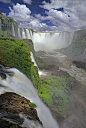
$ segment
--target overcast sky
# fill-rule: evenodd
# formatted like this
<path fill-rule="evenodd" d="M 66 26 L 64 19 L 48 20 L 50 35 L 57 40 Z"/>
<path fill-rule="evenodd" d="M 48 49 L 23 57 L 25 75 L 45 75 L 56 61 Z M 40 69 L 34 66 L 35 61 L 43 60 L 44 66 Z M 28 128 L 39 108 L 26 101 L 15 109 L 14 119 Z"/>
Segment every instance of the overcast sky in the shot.
<path fill-rule="evenodd" d="M 19 27 L 27 28 L 31 28 L 38 31 L 68 31 L 81 29 L 86 28 L 86 0 L 0 0 L 0 12 L 1 12 L 5 15 L 11 17 L 18 23 Z"/>

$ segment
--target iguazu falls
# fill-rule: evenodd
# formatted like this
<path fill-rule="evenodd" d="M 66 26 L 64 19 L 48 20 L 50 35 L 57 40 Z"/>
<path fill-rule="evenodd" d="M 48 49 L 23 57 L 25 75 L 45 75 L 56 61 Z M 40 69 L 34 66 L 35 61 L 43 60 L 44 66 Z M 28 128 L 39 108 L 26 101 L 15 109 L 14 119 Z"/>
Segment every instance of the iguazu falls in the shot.
<path fill-rule="evenodd" d="M 0 0 L 0 128 L 86 128 L 86 1 L 76 0 L 78 1 L 64 0 L 4 0 Z"/>

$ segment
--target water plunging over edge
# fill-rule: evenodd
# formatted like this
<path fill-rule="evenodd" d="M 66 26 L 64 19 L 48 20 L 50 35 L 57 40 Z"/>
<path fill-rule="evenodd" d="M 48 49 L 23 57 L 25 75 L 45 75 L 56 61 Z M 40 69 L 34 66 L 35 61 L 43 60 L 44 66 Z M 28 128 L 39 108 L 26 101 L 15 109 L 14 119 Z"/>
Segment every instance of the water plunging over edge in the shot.
<path fill-rule="evenodd" d="M 0 94 L 7 92 L 15 92 L 15 93 L 25 97 L 26 98 L 37 105 L 37 108 L 36 108 L 38 115 L 39 119 L 42 121 L 44 128 L 59 128 L 58 124 L 56 122 L 53 118 L 50 111 L 40 99 L 38 95 L 37 91 L 34 87 L 31 81 L 22 73 L 16 69 L 15 68 L 12 68 L 8 69 L 4 69 L 8 72 L 13 72 L 13 76 L 11 76 L 7 73 L 5 73 L 6 75 L 6 81 L 5 79 L 1 79 L 0 82 L 1 85 L 3 85 L 0 89 Z"/>

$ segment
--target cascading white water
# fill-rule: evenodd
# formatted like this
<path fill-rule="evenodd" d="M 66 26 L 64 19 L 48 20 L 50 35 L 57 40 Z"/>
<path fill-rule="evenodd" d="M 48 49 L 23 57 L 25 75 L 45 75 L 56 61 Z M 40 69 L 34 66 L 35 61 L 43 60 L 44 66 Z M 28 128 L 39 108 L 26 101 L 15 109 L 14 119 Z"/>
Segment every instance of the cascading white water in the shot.
<path fill-rule="evenodd" d="M 20 40 L 21 38 L 20 27 L 19 29 L 18 27 L 18 36 Z"/>
<path fill-rule="evenodd" d="M 24 115 L 20 113 L 19 115 L 21 119 L 22 117 L 24 120 L 23 124 L 21 125 L 22 127 L 33 128 L 44 128 L 44 127 L 35 121 L 30 120 L 25 117 L 25 115 Z"/>
<path fill-rule="evenodd" d="M 22 39 L 26 39 L 26 34 L 23 28 L 22 29 Z"/>
<path fill-rule="evenodd" d="M 50 51 L 50 50 L 63 48 L 66 47 L 70 44 L 71 44 L 73 38 L 74 32 L 67 32 L 53 33 L 51 36 L 51 33 L 38 33 L 34 32 L 33 36 L 33 40 L 34 46 L 37 51 L 40 50 Z"/>
<path fill-rule="evenodd" d="M 34 56 L 32 52 L 30 52 L 31 54 L 30 59 L 31 57 L 32 62 L 34 62 L 34 66 L 38 67 L 34 58 Z"/>
<path fill-rule="evenodd" d="M 53 33 L 45 32 L 47 33 L 41 32 L 32 32 L 32 30 L 28 29 L 22 29 L 22 39 L 31 39 L 33 41 L 34 45 L 36 51 L 41 50 L 50 51 L 51 50 L 52 51 L 54 49 L 60 49 L 66 47 L 71 44 L 73 38 L 74 32 L 67 32 Z M 18 29 L 18 33 L 18 34 L 20 38 L 20 34 L 19 33 L 20 33 Z"/>
<path fill-rule="evenodd" d="M 40 120 L 42 121 L 44 128 L 59 128 L 58 124 L 56 122 L 53 118 L 50 111 L 40 99 L 38 95 L 37 91 L 34 87 L 31 81 L 22 73 L 16 69 L 15 68 L 11 68 L 9 69 L 5 69 L 2 71 L 6 72 L 4 71 L 9 72 L 13 72 L 13 76 L 10 76 L 9 73 L 5 73 L 6 75 L 6 79 L 1 79 L 0 81 L 0 85 L 3 85 L 0 88 L 0 94 L 7 92 L 15 92 L 15 93 L 25 97 L 25 98 L 29 99 L 29 100 L 37 105 L 37 108 L 36 109 Z"/>
<path fill-rule="evenodd" d="M 12 33 L 15 38 L 15 30 L 13 22 L 12 24 Z"/>
<path fill-rule="evenodd" d="M 46 38 L 50 38 L 51 37 L 50 33 L 47 33 L 45 34 Z"/>
<path fill-rule="evenodd" d="M 15 36 L 15 30 L 13 22 L 12 24 L 12 32 L 14 38 Z"/>
<path fill-rule="evenodd" d="M 29 30 L 30 36 L 33 42 L 33 35 L 31 30 Z"/>
<path fill-rule="evenodd" d="M 26 35 L 27 39 L 31 39 L 31 37 L 30 30 L 26 29 L 25 28 L 26 32 Z"/>
<path fill-rule="evenodd" d="M 46 73 L 40 70 L 39 69 L 34 58 L 34 56 L 32 52 L 30 52 L 31 54 L 30 59 L 31 57 L 31 61 L 34 63 L 34 67 L 35 65 L 38 69 L 39 76 L 46 75 Z"/>

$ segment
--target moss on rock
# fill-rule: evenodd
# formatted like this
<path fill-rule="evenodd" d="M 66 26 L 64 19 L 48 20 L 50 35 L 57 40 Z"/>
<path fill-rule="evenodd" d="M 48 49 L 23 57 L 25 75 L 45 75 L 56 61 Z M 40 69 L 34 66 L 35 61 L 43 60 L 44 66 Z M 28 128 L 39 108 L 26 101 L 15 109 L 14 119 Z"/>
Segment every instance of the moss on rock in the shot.
<path fill-rule="evenodd" d="M 17 40 L 18 36 L 18 26 L 16 20 L 15 22 L 13 18 L 4 16 L 1 12 L 0 14 L 1 28 L 1 33 L 0 34 L 2 34 L 6 37 L 11 36 L 12 37 L 13 36 L 12 31 L 12 24 L 14 25 L 15 31 L 15 35 L 16 33 L 15 37 Z"/>
<path fill-rule="evenodd" d="M 11 67 L 12 68 L 14 67 L 18 69 L 25 74 L 26 74 L 27 77 L 30 78 L 36 88 L 38 87 L 39 77 L 38 73 L 38 69 L 34 67 L 33 63 L 31 61 L 30 54 L 30 50 L 27 43 L 21 40 L 17 41 L 12 38 L 7 38 L 1 37 L 0 40 L 0 63 L 7 67 Z"/>

